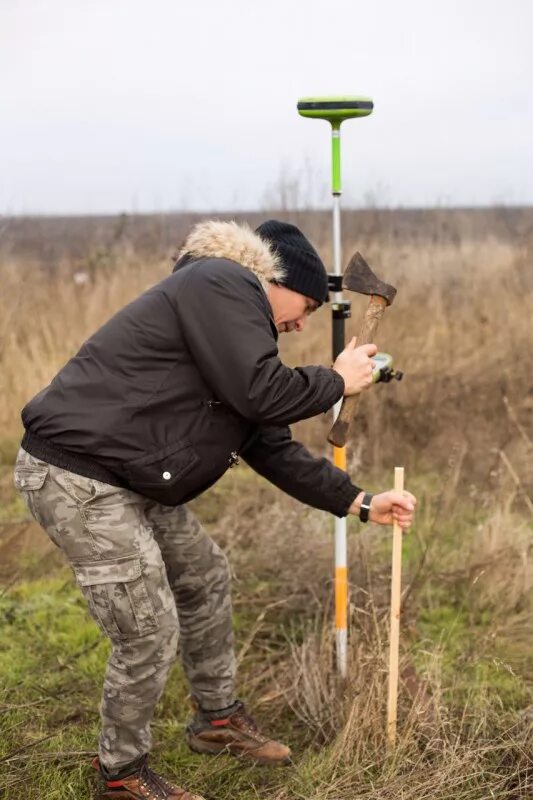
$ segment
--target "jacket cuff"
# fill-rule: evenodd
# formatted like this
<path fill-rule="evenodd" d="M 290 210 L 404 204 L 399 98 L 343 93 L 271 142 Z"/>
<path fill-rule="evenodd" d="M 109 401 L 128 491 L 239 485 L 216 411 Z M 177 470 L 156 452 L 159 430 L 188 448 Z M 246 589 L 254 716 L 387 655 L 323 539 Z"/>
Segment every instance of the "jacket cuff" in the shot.
<path fill-rule="evenodd" d="M 346 517 L 351 506 L 358 494 L 364 490 L 348 481 L 348 484 L 339 491 L 339 501 L 338 506 L 339 510 L 334 512 L 336 517 Z"/>
<path fill-rule="evenodd" d="M 345 384 L 344 380 L 340 374 L 335 370 L 331 368 L 329 371 L 332 373 L 334 380 L 335 385 L 336 395 L 335 403 L 339 401 L 344 395 L 345 389 Z"/>

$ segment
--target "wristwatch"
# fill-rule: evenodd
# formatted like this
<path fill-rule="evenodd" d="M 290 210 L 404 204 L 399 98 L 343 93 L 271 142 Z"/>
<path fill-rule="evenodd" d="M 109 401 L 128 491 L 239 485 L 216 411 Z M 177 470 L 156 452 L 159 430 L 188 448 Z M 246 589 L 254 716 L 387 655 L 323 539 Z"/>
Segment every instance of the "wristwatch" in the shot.
<path fill-rule="evenodd" d="M 370 507 L 373 496 L 373 494 L 369 493 L 365 493 L 362 500 L 360 507 L 359 514 L 360 521 L 364 523 L 368 522 L 369 518 Z"/>

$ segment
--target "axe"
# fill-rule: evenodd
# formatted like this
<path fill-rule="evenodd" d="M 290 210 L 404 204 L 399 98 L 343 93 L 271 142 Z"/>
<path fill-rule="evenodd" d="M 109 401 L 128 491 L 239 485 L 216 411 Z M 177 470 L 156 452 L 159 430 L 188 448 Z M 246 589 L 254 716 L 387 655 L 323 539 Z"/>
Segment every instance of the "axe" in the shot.
<path fill-rule="evenodd" d="M 361 254 L 357 252 L 351 259 L 345 271 L 342 281 L 342 288 L 349 291 L 370 295 L 370 300 L 357 341 L 357 346 L 367 344 L 373 341 L 379 323 L 387 306 L 392 303 L 396 294 L 396 288 L 378 279 Z M 328 441 L 336 447 L 344 447 L 348 438 L 351 425 L 357 412 L 359 401 L 359 394 L 343 398 L 342 406 L 328 436 Z"/>

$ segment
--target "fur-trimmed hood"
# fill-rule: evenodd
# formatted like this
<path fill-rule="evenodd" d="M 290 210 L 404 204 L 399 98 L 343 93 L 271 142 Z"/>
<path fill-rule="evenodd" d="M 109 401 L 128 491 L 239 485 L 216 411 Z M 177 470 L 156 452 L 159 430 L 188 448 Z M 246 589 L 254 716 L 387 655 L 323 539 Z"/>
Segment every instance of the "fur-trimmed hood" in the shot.
<path fill-rule="evenodd" d="M 220 258 L 229 260 L 237 263 L 251 271 L 260 281 L 265 291 L 269 282 L 281 282 L 284 276 L 284 271 L 278 255 L 273 251 L 267 243 L 246 224 L 239 224 L 234 221 L 211 221 L 199 223 L 194 227 L 185 242 L 178 256 L 178 263 L 183 258 Z"/>

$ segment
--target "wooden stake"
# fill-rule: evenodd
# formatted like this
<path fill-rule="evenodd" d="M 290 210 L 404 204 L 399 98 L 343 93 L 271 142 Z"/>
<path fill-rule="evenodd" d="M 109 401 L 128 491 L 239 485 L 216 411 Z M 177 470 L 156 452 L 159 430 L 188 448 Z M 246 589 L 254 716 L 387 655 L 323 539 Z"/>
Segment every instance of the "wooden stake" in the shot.
<path fill-rule="evenodd" d="M 402 529 L 395 521 L 393 528 L 392 566 L 391 589 L 390 634 L 388 703 L 387 734 L 388 745 L 391 749 L 395 745 L 397 721 L 397 709 L 399 662 L 400 603 L 401 599 L 401 569 L 402 547 Z M 402 493 L 404 488 L 404 467 L 396 467 L 394 475 L 394 491 Z"/>

